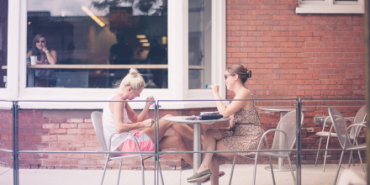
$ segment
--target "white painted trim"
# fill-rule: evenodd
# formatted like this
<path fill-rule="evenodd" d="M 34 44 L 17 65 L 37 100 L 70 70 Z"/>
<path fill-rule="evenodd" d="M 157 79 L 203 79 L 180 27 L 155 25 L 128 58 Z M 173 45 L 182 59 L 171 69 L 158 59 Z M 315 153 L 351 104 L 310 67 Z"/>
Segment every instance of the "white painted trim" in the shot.
<path fill-rule="evenodd" d="M 224 84 L 223 74 L 225 73 L 226 67 L 226 0 L 219 0 L 215 1 L 212 1 L 212 72 L 213 70 L 212 77 L 212 84 L 220 84 L 220 95 L 222 99 L 226 99 L 226 88 Z"/>
<path fill-rule="evenodd" d="M 299 14 L 364 14 L 364 6 L 362 5 L 356 4 L 358 5 L 345 5 L 341 4 L 327 5 L 307 4 L 300 4 L 299 7 L 296 8 L 296 13 Z"/>
<path fill-rule="evenodd" d="M 7 72 L 7 89 L 9 93 L 6 100 L 14 100 L 18 98 L 19 88 L 19 74 L 18 65 L 20 58 L 19 52 L 19 48 L 21 48 L 21 20 L 22 13 L 21 12 L 21 8 L 24 6 L 21 6 L 24 1 L 18 0 L 9 1 L 8 8 L 8 34 L 7 39 L 8 37 L 7 46 L 7 66 L 9 66 Z"/>
<path fill-rule="evenodd" d="M 26 88 L 26 63 L 25 61 L 26 55 L 27 15 L 27 0 L 9 0 L 8 37 L 12 41 L 8 43 L 8 61 L 13 61 L 8 63 L 8 87 L 4 89 L 0 89 L 0 99 L 11 100 L 39 100 L 62 101 L 75 100 L 90 101 L 101 101 L 108 100 L 114 92 L 114 89 L 54 88 Z M 145 89 L 138 100 L 143 100 L 148 96 L 152 95 L 158 100 L 175 100 L 200 99 L 213 100 L 212 92 L 208 89 L 204 89 L 188 90 L 188 71 L 189 67 L 188 62 L 188 0 L 178 0 L 176 1 L 168 1 L 168 51 L 169 89 Z M 220 93 L 222 98 L 226 98 L 226 91 L 222 77 L 226 67 L 226 0 L 212 1 L 212 71 L 212 83 L 218 83 L 220 86 Z M 81 103 L 83 102 L 66 102 L 62 103 L 50 102 L 45 103 L 37 102 L 19 102 L 20 108 L 31 109 L 99 109 L 103 107 L 104 102 Z M 162 106 L 163 109 L 203 108 L 216 106 L 214 102 L 172 102 Z M 132 107 L 136 109 L 142 108 L 141 104 L 133 103 Z M 5 108 L 9 106 L 7 101 Z M 3 103 L 0 102 L 0 108 Z"/>
<path fill-rule="evenodd" d="M 171 92 L 171 96 L 166 98 L 181 99 L 185 99 L 187 95 L 185 94 L 188 89 L 188 26 L 188 0 L 177 0 L 175 1 L 168 1 L 168 69 L 169 67 L 168 76 L 168 87 Z"/>

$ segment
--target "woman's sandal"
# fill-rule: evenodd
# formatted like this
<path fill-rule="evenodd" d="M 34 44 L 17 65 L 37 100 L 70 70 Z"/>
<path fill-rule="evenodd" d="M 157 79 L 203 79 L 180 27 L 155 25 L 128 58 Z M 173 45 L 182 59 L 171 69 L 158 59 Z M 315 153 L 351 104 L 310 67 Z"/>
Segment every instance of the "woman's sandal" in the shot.
<path fill-rule="evenodd" d="M 199 173 L 195 173 L 195 174 L 188 178 L 187 179 L 188 182 L 193 182 L 202 181 L 204 179 L 209 178 L 212 174 L 210 170 L 211 169 L 206 169 L 208 170 L 205 170 Z"/>
<path fill-rule="evenodd" d="M 210 181 L 210 177 L 209 177 L 205 179 L 204 179 L 200 182 L 205 183 L 209 181 Z M 219 171 L 219 178 L 225 175 L 224 171 Z"/>

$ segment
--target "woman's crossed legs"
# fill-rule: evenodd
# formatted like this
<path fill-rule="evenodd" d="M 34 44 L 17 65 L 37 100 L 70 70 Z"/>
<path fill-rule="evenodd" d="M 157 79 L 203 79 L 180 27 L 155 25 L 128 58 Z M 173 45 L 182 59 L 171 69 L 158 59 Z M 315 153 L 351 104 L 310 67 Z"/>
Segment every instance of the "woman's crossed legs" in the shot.
<path fill-rule="evenodd" d="M 211 177 L 210 177 L 212 185 L 218 185 L 219 179 L 219 164 L 218 160 L 215 155 L 229 157 L 233 157 L 237 154 L 231 153 L 205 153 L 203 156 L 203 161 L 199 168 L 198 167 L 197 173 L 203 172 L 204 171 L 208 169 L 210 169 L 212 173 Z M 216 129 L 208 129 L 205 134 L 204 140 L 203 151 L 230 151 L 225 145 L 223 141 L 221 140 L 222 138 L 222 134 L 220 130 Z"/>
<path fill-rule="evenodd" d="M 159 148 L 160 150 L 170 148 L 176 148 L 178 152 L 179 151 L 189 151 L 189 149 L 185 142 L 181 136 L 183 136 L 189 139 L 193 140 L 193 129 L 188 126 L 189 125 L 179 124 L 177 123 L 164 120 L 163 118 L 167 117 L 171 117 L 173 115 L 167 115 L 165 116 L 159 120 L 159 126 L 158 130 L 159 130 L 158 136 L 159 142 Z M 155 141 L 154 126 L 150 127 L 152 128 L 148 128 L 144 129 L 144 133 L 148 135 L 152 140 L 153 142 Z M 193 157 L 191 153 L 187 153 L 185 154 L 181 154 L 181 157 L 188 163 L 192 166 L 193 166 Z M 168 129 L 170 129 L 171 127 L 174 131 L 180 135 L 164 136 L 164 135 Z"/>

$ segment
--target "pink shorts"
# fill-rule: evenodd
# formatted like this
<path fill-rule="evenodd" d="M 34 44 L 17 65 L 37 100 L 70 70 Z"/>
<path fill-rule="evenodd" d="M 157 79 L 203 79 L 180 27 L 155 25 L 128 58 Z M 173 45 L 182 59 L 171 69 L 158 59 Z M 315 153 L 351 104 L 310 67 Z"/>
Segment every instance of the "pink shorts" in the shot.
<path fill-rule="evenodd" d="M 154 151 L 154 144 L 150 137 L 142 131 L 138 132 L 135 132 L 134 135 L 135 136 L 137 140 L 141 151 Z M 122 147 L 122 151 L 126 152 L 129 151 L 138 151 L 137 148 L 135 141 L 130 138 L 129 138 L 123 143 Z M 139 153 L 122 153 L 123 156 L 137 154 Z"/>

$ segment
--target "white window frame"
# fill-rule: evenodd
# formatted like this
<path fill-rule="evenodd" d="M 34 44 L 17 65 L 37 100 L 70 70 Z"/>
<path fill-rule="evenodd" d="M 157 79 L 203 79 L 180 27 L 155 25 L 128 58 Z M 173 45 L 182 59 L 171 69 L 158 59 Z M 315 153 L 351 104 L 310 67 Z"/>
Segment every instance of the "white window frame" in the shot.
<path fill-rule="evenodd" d="M 0 90 L 0 99 L 7 100 L 38 100 L 61 101 L 107 101 L 114 93 L 114 89 L 78 88 L 26 88 L 26 60 L 27 10 L 27 0 L 9 0 L 8 29 L 8 55 L 7 72 L 8 80 L 7 87 Z M 188 58 L 188 0 L 168 0 L 168 89 L 145 89 L 138 100 L 145 100 L 146 97 L 152 95 L 158 100 L 210 100 L 214 98 L 210 89 L 188 89 L 188 69 L 189 65 Z M 226 0 L 212 1 L 212 83 L 220 84 L 220 94 L 222 98 L 226 98 L 226 89 L 223 83 L 223 74 L 226 68 Z M 57 103 L 47 102 L 19 102 L 20 108 L 37 109 L 99 109 L 103 107 L 103 102 L 88 103 L 74 102 Z M 214 102 L 175 102 L 171 103 L 167 103 L 161 108 L 168 109 L 198 108 L 209 107 L 216 107 Z M 142 103 L 133 103 L 132 108 L 142 108 Z"/>
<path fill-rule="evenodd" d="M 298 7 L 296 7 L 296 13 L 299 14 L 364 14 L 365 11 L 364 6 L 364 0 L 358 0 L 357 2 L 351 1 L 342 1 L 328 0 L 320 1 L 298 0 Z"/>

